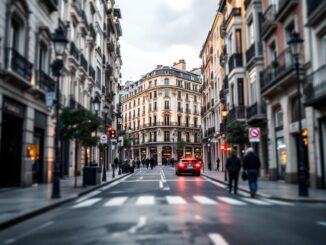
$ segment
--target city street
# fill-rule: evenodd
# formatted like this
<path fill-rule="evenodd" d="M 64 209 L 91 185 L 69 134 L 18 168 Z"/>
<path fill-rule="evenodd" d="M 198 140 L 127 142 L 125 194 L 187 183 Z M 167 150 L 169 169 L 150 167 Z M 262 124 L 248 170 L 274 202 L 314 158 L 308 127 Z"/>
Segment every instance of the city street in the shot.
<path fill-rule="evenodd" d="M 174 168 L 157 166 L 154 170 L 142 168 L 133 174 L 99 189 L 77 200 L 0 232 L 0 244 L 137 244 L 240 244 L 326 244 L 326 209 L 325 204 L 318 204 L 292 203 L 260 198 L 252 199 L 247 193 L 239 191 L 238 195 L 229 194 L 224 185 L 202 176 L 176 176 Z"/>

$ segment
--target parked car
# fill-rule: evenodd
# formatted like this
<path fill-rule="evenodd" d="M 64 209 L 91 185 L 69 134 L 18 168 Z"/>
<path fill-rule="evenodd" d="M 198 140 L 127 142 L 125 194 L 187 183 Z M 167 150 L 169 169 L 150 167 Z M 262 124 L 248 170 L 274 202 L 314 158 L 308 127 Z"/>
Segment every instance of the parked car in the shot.
<path fill-rule="evenodd" d="M 202 165 L 201 161 L 194 159 L 180 159 L 175 168 L 176 172 L 176 175 L 180 175 L 183 173 L 188 173 L 195 174 L 200 177 Z"/>

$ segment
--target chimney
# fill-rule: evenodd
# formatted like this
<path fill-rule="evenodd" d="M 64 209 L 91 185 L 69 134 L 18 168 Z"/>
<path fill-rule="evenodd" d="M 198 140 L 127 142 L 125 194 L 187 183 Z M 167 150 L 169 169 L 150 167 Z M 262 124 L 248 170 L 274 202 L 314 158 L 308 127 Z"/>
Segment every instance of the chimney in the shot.
<path fill-rule="evenodd" d="M 186 63 L 184 59 L 180 59 L 178 63 L 174 63 L 173 66 L 175 68 L 182 71 L 186 71 Z"/>
<path fill-rule="evenodd" d="M 159 69 L 163 67 L 162 65 L 158 65 L 157 64 L 156 69 Z"/>

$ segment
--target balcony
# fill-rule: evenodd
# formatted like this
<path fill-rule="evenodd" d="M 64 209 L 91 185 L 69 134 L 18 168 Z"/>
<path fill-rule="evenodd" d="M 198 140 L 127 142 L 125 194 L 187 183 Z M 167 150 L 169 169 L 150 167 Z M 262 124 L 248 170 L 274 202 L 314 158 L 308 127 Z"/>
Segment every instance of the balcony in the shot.
<path fill-rule="evenodd" d="M 322 0 L 307 0 L 307 13 L 308 17 L 307 26 L 314 26 L 319 24 L 326 14 L 326 1 Z"/>
<path fill-rule="evenodd" d="M 307 106 L 311 106 L 320 107 L 325 106 L 326 96 L 326 65 L 325 65 L 320 68 L 308 76 L 307 76 L 305 84 L 307 84 L 305 89 L 304 90 L 305 95 L 306 99 L 305 104 Z"/>
<path fill-rule="evenodd" d="M 230 22 L 232 18 L 239 16 L 241 17 L 241 8 L 239 8 L 233 7 L 227 19 L 227 23 L 228 23 Z"/>
<path fill-rule="evenodd" d="M 267 90 L 274 86 L 283 84 L 284 83 L 289 81 L 291 82 L 289 75 L 293 75 L 291 76 L 294 77 L 294 67 L 291 55 L 289 49 L 287 49 L 281 53 L 273 62 L 260 73 L 261 78 L 260 83 L 261 81 L 261 92 L 265 94 Z M 304 57 L 301 54 L 300 57 Z"/>
<path fill-rule="evenodd" d="M 264 19 L 263 19 L 261 35 L 264 40 L 271 34 L 275 31 L 277 27 L 276 16 L 276 6 L 275 4 L 271 4 L 267 9 L 264 14 Z"/>
<path fill-rule="evenodd" d="M 190 114 L 191 113 L 191 109 L 187 108 L 185 109 L 185 113 Z"/>
<path fill-rule="evenodd" d="M 227 48 L 225 44 L 224 44 L 222 48 L 222 53 L 221 53 L 219 58 L 220 60 L 220 64 L 224 65 L 227 59 Z"/>
<path fill-rule="evenodd" d="M 95 75 L 96 77 L 95 72 L 94 68 L 90 65 L 89 66 L 89 70 L 88 68 L 89 75 L 95 82 Z"/>
<path fill-rule="evenodd" d="M 229 59 L 228 66 L 229 64 L 229 73 L 231 73 L 232 72 L 234 68 L 242 67 L 243 65 L 243 57 L 242 53 L 234 53 Z"/>
<path fill-rule="evenodd" d="M 115 50 L 115 46 L 113 41 L 112 38 L 109 38 L 107 42 L 107 47 L 110 53 L 114 52 Z"/>
<path fill-rule="evenodd" d="M 47 7 L 50 12 L 50 13 L 54 12 L 58 10 L 57 7 L 58 9 L 58 0 L 46 0 L 42 2 L 47 6 Z"/>
<path fill-rule="evenodd" d="M 283 20 L 284 19 L 290 15 L 288 14 L 293 14 L 289 11 L 292 11 L 297 4 L 298 4 L 298 0 L 279 0 L 278 5 L 278 10 L 276 16 L 276 20 L 279 21 Z"/>
<path fill-rule="evenodd" d="M 37 70 L 36 73 L 36 78 L 37 84 L 36 82 L 36 87 L 44 91 L 45 92 L 54 92 L 55 90 L 55 81 L 47 74 L 43 71 L 41 70 Z"/>
<path fill-rule="evenodd" d="M 79 51 L 73 42 L 71 42 L 70 45 L 70 53 L 74 58 L 78 63 L 79 61 L 79 55 L 80 57 Z"/>
<path fill-rule="evenodd" d="M 207 128 L 209 129 L 205 130 L 204 136 L 206 137 L 204 138 L 211 137 L 214 135 L 215 131 L 215 127 L 210 127 L 212 128 Z"/>
<path fill-rule="evenodd" d="M 85 58 L 83 54 L 81 54 L 80 57 L 80 64 L 87 74 L 88 63 Z"/>
<path fill-rule="evenodd" d="M 93 40 L 94 42 L 96 39 L 96 32 L 92 23 L 89 27 L 90 32 L 89 33 Z"/>
<path fill-rule="evenodd" d="M 211 99 L 211 106 L 213 109 L 214 105 L 214 99 Z"/>
<path fill-rule="evenodd" d="M 84 26 L 86 30 L 86 31 L 90 29 L 87 19 L 86 14 L 84 10 L 81 10 L 82 24 L 84 24 Z"/>
<path fill-rule="evenodd" d="M 257 56 L 262 56 L 262 43 L 260 42 L 257 43 L 258 47 L 258 49 L 256 52 L 256 43 L 254 42 L 249 48 L 246 52 L 246 58 L 247 68 L 254 64 L 255 63 L 255 59 L 259 57 Z"/>
<path fill-rule="evenodd" d="M 23 79 L 23 83 L 19 84 L 24 87 L 28 87 L 31 86 L 31 78 L 32 76 L 33 64 L 28 61 L 27 59 L 14 49 L 12 48 L 6 48 L 5 53 L 5 61 L 6 69 L 13 72 Z"/>
<path fill-rule="evenodd" d="M 266 118 L 266 106 L 264 102 L 259 103 L 257 102 L 247 108 L 246 113 L 247 118 L 248 122 L 251 122 L 261 120 Z"/>
<path fill-rule="evenodd" d="M 245 111 L 245 106 L 241 105 L 241 106 L 234 107 L 229 111 L 228 118 L 228 122 L 231 122 L 235 120 L 239 120 L 247 118 L 245 116 L 246 109 Z"/>

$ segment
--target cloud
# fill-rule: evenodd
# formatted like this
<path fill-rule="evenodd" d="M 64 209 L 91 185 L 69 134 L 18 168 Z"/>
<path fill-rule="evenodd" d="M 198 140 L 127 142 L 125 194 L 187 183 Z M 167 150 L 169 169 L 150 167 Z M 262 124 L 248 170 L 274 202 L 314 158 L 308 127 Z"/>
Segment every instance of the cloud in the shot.
<path fill-rule="evenodd" d="M 121 8 L 123 18 L 121 21 L 124 35 L 121 39 L 121 45 L 122 57 L 124 65 L 122 69 L 123 81 L 130 79 L 135 80 L 139 79 L 142 75 L 150 71 L 158 64 L 169 65 L 182 58 L 186 59 L 189 70 L 193 67 L 199 67 L 200 63 L 198 56 L 205 39 L 214 19 L 218 5 L 218 1 L 214 0 L 205 0 L 205 4 L 200 0 L 116 0 Z"/>

